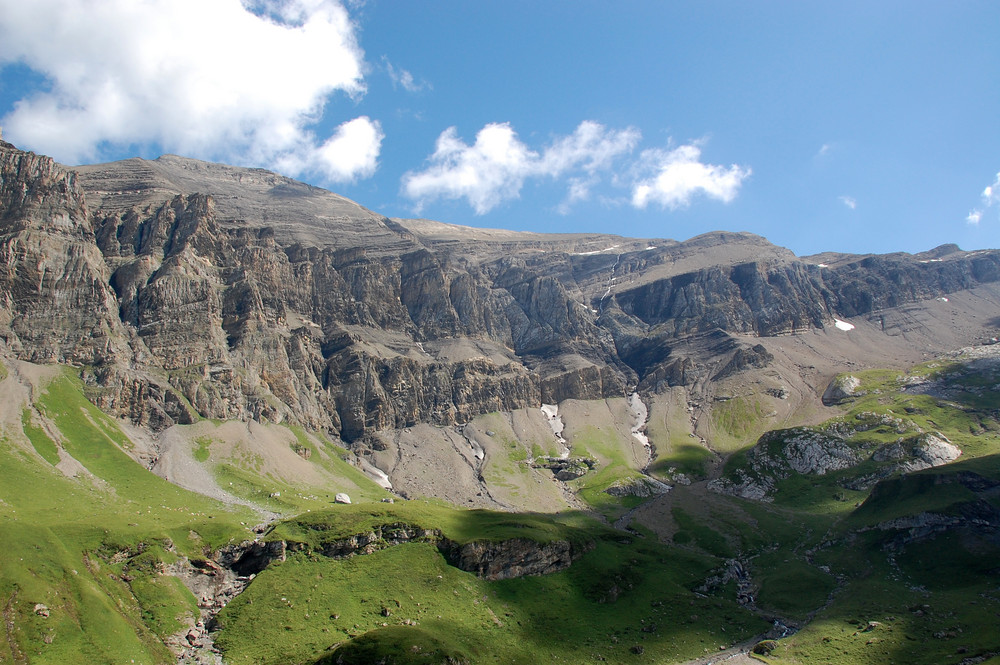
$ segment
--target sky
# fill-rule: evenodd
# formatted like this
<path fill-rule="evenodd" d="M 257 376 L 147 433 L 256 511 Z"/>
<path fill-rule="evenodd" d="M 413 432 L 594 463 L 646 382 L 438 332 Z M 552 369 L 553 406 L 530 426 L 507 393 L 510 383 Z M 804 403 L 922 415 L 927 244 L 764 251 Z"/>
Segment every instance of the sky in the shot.
<path fill-rule="evenodd" d="M 714 230 L 756 232 L 802 256 L 820 252 L 919 252 L 950 242 L 967 249 L 1000 247 L 1000 1 L 852 1 L 454 0 L 0 0 L 0 123 L 4 140 L 72 165 L 171 154 L 268 169 L 329 189 L 389 217 L 426 217 L 454 224 L 544 232 L 591 232 L 681 240 Z"/>

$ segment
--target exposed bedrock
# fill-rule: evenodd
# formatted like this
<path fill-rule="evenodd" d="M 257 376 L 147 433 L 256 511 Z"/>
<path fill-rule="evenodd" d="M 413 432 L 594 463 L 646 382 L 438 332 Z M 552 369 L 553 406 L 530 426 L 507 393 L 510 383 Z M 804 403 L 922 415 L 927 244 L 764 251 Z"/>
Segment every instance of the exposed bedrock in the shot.
<path fill-rule="evenodd" d="M 92 398 L 104 408 L 156 430 L 202 417 L 296 423 L 353 441 L 379 430 L 426 422 L 449 425 L 492 411 L 507 411 L 570 399 L 596 399 L 691 384 L 705 377 L 708 356 L 720 377 L 769 365 L 768 351 L 736 336 L 768 336 L 824 327 L 836 316 L 856 316 L 1000 279 L 1000 253 L 949 249 L 926 255 L 846 256 L 815 265 L 750 234 L 711 233 L 686 242 L 637 240 L 592 234 L 549 235 L 460 228 L 423 220 L 389 220 L 340 197 L 269 173 L 171 157 L 67 169 L 49 159 L 0 144 L 0 341 L 17 357 L 35 362 L 64 362 L 84 367 Z"/>

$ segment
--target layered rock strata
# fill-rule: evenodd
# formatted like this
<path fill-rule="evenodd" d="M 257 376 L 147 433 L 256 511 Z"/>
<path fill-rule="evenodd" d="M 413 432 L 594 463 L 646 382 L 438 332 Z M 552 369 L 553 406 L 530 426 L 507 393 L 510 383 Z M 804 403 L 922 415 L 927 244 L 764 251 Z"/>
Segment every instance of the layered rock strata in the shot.
<path fill-rule="evenodd" d="M 740 337 L 778 335 L 828 326 L 836 316 L 855 316 L 1000 280 L 1000 253 L 941 248 L 932 255 L 825 256 L 822 263 L 801 259 L 751 234 L 716 233 L 681 242 L 582 234 L 553 235 L 465 229 L 423 220 L 389 220 L 334 194 L 257 169 L 241 169 L 169 156 L 69 169 L 5 143 L 0 148 L 0 338 L 9 354 L 36 362 L 63 362 L 83 366 L 91 398 L 106 410 L 156 430 L 202 417 L 297 423 L 351 443 L 384 429 L 465 422 L 478 414 L 629 394 L 633 389 L 654 392 L 707 379 L 705 357 L 716 358 L 717 379 L 771 363 L 769 351 Z"/>

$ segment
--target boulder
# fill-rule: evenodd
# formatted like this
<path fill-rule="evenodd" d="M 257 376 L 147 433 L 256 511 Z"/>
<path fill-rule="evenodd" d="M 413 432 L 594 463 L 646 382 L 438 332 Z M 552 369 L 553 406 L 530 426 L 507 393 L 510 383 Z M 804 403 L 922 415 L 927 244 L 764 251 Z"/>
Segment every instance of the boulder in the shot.
<path fill-rule="evenodd" d="M 337 493 L 335 496 L 335 503 L 340 504 L 351 504 L 351 500 L 348 494 L 344 493 Z"/>
<path fill-rule="evenodd" d="M 913 456 L 933 467 L 949 463 L 956 460 L 962 454 L 961 450 L 950 442 L 941 433 L 922 435 L 913 449 Z"/>
<path fill-rule="evenodd" d="M 822 397 L 823 404 L 829 406 L 840 404 L 856 396 L 857 390 L 860 386 L 860 380 L 850 375 L 839 375 L 828 386 Z"/>

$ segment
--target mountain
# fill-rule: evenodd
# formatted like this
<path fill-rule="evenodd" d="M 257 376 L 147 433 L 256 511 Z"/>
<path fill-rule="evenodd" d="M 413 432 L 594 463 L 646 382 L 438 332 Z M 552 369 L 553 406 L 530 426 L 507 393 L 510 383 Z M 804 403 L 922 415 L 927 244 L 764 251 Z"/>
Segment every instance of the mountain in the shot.
<path fill-rule="evenodd" d="M 538 556 L 537 572 L 573 569 L 559 593 L 581 593 L 596 607 L 642 584 L 676 585 L 676 598 L 723 597 L 726 609 L 708 608 L 714 645 L 728 620 L 744 640 L 759 631 L 761 615 L 801 625 L 821 610 L 826 594 L 843 587 L 813 561 L 831 547 L 802 541 L 769 511 L 786 510 L 795 526 L 836 515 L 828 528 L 838 547 L 888 519 L 876 518 L 910 473 L 996 454 L 993 360 L 938 359 L 965 347 L 990 349 L 1000 327 L 1000 250 L 963 251 L 950 244 L 919 254 L 798 256 L 750 233 L 715 232 L 682 242 L 595 234 L 542 234 L 462 227 L 429 220 L 386 218 L 338 195 L 269 172 L 168 156 L 70 168 L 0 141 L 0 349 L 8 407 L 1 419 L 17 453 L 0 472 L 37 479 L 2 504 L 31 513 L 43 541 L 94 562 L 104 550 L 116 580 L 131 576 L 151 542 L 158 548 L 145 590 L 102 587 L 96 562 L 85 594 L 124 594 L 153 618 L 130 627 L 152 661 L 168 658 L 172 622 L 187 602 L 184 587 L 149 590 L 178 559 L 229 580 L 203 597 L 235 592 L 289 551 L 313 561 L 319 552 L 382 552 L 384 541 L 405 542 L 430 576 L 433 553 L 482 578 L 495 558 L 509 571 Z M 458 507 L 548 514 L 546 526 L 525 523 L 523 543 L 473 511 L 465 529 L 440 523 L 464 519 L 402 505 L 356 533 L 336 521 L 311 524 L 304 511 L 326 511 L 342 491 L 365 503 L 392 498 L 437 499 Z M 32 486 L 50 496 L 101 494 L 117 535 L 59 542 Z M 736 603 L 741 569 L 774 579 L 776 551 L 791 557 L 820 600 L 805 609 L 779 594 Z M 927 404 L 893 398 L 902 385 L 864 372 L 912 372 L 915 365 L 938 381 L 981 390 L 954 408 L 953 386 Z M 250 590 L 217 623 L 227 659 L 252 661 L 254 620 Z M 984 481 L 926 481 L 984 495 L 967 501 L 993 529 L 992 471 L 973 465 Z M 6 613 L 12 662 L 31 662 L 25 643 L 13 635 L 24 579 L 11 576 Z M 128 522 L 124 505 L 179 511 L 203 501 L 189 527 L 176 515 Z M 461 662 L 476 637 L 447 644 L 432 630 L 421 648 Z M 683 573 L 628 572 L 627 558 L 671 560 Z M 843 505 L 821 508 L 834 495 L 863 503 L 851 524 Z M 632 538 L 663 541 L 633 551 L 619 541 L 628 527 Z M 262 541 L 247 526 L 287 518 Z M 966 523 L 967 556 L 993 548 L 991 537 L 972 543 Z M 734 526 L 734 520 L 770 525 L 777 550 L 756 527 Z M 729 580 L 711 584 L 714 566 L 729 566 Z M 577 531 L 576 513 L 605 521 Z M 959 363 L 949 376 L 925 364 Z M 688 635 L 673 658 L 694 654 Z M 869 537 L 866 552 L 894 546 Z M 234 554 L 223 543 L 255 542 Z M 606 589 L 598 569 L 614 568 Z M 186 569 L 187 590 L 202 578 Z M 100 652 L 102 639 L 79 638 Z M 648 647 L 667 659 L 667 645 Z M 504 541 L 498 552 L 479 543 Z M 120 653 L 93 656 L 112 663 Z"/>

